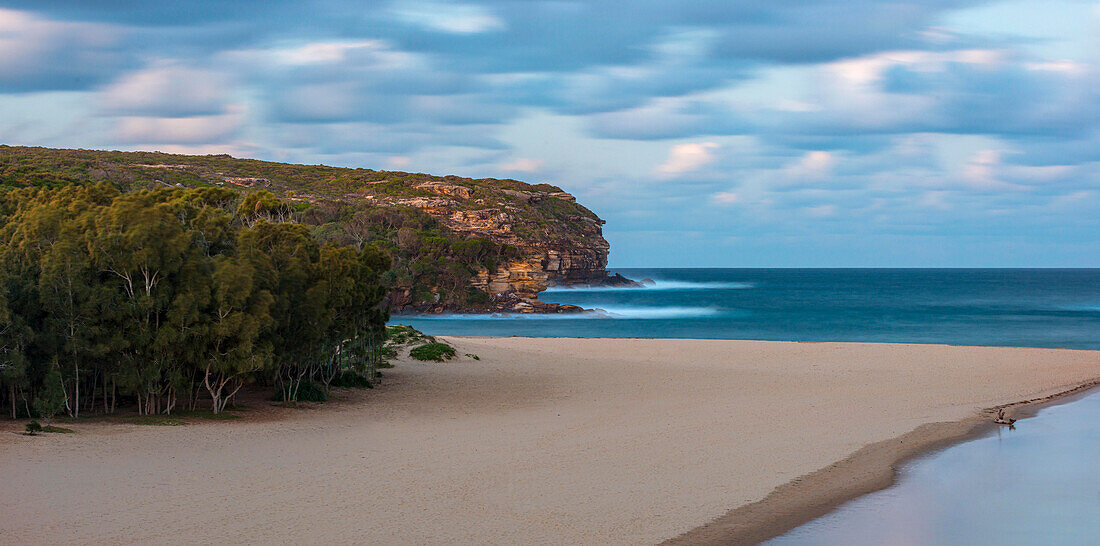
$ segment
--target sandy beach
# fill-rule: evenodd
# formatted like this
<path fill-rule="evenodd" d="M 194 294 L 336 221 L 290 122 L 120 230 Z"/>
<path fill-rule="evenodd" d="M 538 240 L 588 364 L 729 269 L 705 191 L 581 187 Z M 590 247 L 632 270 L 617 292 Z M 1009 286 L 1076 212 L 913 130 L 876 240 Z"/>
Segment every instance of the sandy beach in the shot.
<path fill-rule="evenodd" d="M 258 407 L 241 419 L 168 427 L 76 422 L 77 434 L 29 437 L 13 434 L 23 423 L 0 423 L 0 543 L 377 543 L 645 544 L 675 539 L 684 544 L 762 536 L 828 509 L 838 499 L 888 484 L 890 466 L 899 458 L 972 434 L 988 420 L 983 409 L 1054 395 L 1100 379 L 1100 351 L 881 344 L 673 340 L 514 338 L 449 338 L 459 352 L 479 355 L 442 364 L 401 361 L 378 390 L 342 392 L 339 402 L 299 409 Z"/>

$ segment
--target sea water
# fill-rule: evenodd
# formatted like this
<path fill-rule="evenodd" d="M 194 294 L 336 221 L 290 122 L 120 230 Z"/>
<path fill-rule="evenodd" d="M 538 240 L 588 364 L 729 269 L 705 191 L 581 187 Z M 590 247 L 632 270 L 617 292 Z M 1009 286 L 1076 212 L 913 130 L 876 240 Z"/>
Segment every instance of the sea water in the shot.
<path fill-rule="evenodd" d="M 1100 391 L 1080 399 L 1041 410 L 1036 417 L 1018 421 L 1014 431 L 1004 427 L 983 438 L 963 443 L 904 465 L 896 486 L 850 501 L 837 510 L 767 543 L 773 545 L 842 545 L 863 544 L 908 545 L 988 544 L 993 545 L 1075 545 L 1100 544 Z"/>
<path fill-rule="evenodd" d="M 430 334 L 445 335 L 571 337 L 616 337 L 886 342 L 1100 349 L 1100 269 L 614 269 L 631 279 L 654 279 L 654 285 L 642 288 L 552 288 L 539 295 L 543 301 L 576 305 L 596 311 L 577 314 L 541 315 L 445 315 L 395 316 L 391 322 L 409 324 Z"/>

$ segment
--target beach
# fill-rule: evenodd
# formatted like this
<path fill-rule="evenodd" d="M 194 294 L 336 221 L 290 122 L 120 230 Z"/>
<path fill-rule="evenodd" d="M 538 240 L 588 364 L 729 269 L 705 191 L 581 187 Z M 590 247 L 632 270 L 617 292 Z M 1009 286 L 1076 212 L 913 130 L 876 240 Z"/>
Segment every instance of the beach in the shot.
<path fill-rule="evenodd" d="M 259 405 L 239 419 L 165 428 L 113 423 L 74 423 L 77 434 L 30 437 L 13 434 L 23 423 L 3 422 L 0 446 L 0 535 L 5 543 L 255 543 L 270 542 L 612 544 L 721 541 L 736 536 L 760 539 L 826 510 L 840 500 L 890 484 L 889 467 L 901 458 L 975 434 L 990 421 L 985 409 L 1062 394 L 1100 379 L 1100 351 L 926 345 L 705 340 L 447 337 L 463 357 L 447 363 L 397 362 L 379 389 L 341 392 L 336 402 L 296 409 Z"/>

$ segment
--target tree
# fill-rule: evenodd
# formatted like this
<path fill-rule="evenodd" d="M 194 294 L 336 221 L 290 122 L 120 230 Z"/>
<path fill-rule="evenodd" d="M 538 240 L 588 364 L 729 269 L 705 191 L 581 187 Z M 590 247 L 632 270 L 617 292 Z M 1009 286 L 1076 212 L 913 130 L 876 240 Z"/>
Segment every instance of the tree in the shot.
<path fill-rule="evenodd" d="M 244 383 L 247 375 L 261 369 L 271 358 L 266 344 L 258 346 L 256 342 L 265 328 L 269 327 L 272 321 L 269 311 L 273 298 L 267 290 L 257 290 L 253 281 L 253 266 L 245 260 L 220 256 L 217 260 L 211 282 L 213 295 L 211 313 L 211 321 L 206 332 L 206 353 L 203 384 L 211 396 L 213 413 L 220 413 Z"/>
<path fill-rule="evenodd" d="M 272 324 L 265 332 L 262 341 L 271 347 L 274 360 L 275 378 L 285 400 L 293 401 L 303 380 L 314 372 L 319 361 L 325 358 L 322 352 L 325 331 L 330 327 L 332 315 L 326 307 L 326 289 L 320 286 L 318 274 L 319 246 L 311 237 L 306 227 L 296 224 L 260 222 L 241 231 L 238 237 L 238 253 L 254 267 L 255 281 L 259 289 L 268 291 L 272 297 L 270 309 Z"/>
<path fill-rule="evenodd" d="M 272 223 L 281 223 L 290 221 L 293 217 L 293 209 L 286 203 L 278 199 L 270 192 L 265 190 L 248 194 L 237 208 L 237 215 L 246 225 L 251 226 L 261 221 Z"/>
<path fill-rule="evenodd" d="M 174 392 L 172 388 L 172 362 L 164 350 L 171 346 L 162 338 L 158 344 L 159 329 L 167 320 L 166 314 L 173 301 L 177 278 L 187 258 L 192 240 L 175 213 L 175 208 L 164 200 L 165 192 L 138 191 L 118 197 L 108 206 L 100 210 L 94 220 L 92 238 L 89 244 L 92 260 L 96 267 L 114 277 L 115 292 L 121 305 L 114 309 L 114 326 L 126 335 L 129 345 L 123 356 L 130 362 L 123 382 L 138 399 L 138 411 L 143 414 L 156 413 L 161 409 L 162 395 L 167 395 L 167 408 L 174 404 Z"/>
<path fill-rule="evenodd" d="M 46 420 L 47 426 L 50 425 L 55 415 L 61 411 L 64 407 L 66 402 L 66 397 L 62 383 L 62 377 L 58 367 L 55 362 L 44 379 L 43 385 L 33 403 L 36 412 Z"/>
<path fill-rule="evenodd" d="M 107 184 L 87 185 L 0 191 L 0 401 L 12 415 L 40 413 L 51 417 L 66 407 L 74 417 L 95 407 L 99 396 L 105 413 L 113 412 L 120 395 L 136 401 L 139 414 L 171 413 L 182 399 L 194 408 L 203 394 L 210 396 L 212 411 L 221 413 L 241 388 L 253 380 L 272 381 L 288 400 L 295 400 L 304 381 L 328 383 L 341 371 L 369 369 L 380 359 L 381 332 L 387 318 L 385 276 L 392 265 L 385 252 L 367 241 L 358 248 L 319 244 L 307 226 L 255 217 L 257 205 L 280 207 L 263 195 L 252 200 L 245 217 L 235 215 L 237 194 L 213 188 L 190 190 L 167 188 L 122 193 Z M 447 240 L 431 238 L 428 252 L 446 254 Z"/>

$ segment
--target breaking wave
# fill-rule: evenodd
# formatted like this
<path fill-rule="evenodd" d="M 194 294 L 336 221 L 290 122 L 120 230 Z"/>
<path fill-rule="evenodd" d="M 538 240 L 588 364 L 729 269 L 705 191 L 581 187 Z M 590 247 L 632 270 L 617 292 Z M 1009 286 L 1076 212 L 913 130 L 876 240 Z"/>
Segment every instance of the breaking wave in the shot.
<path fill-rule="evenodd" d="M 667 281 L 655 280 L 653 285 L 639 287 L 589 286 L 557 286 L 548 288 L 544 292 L 612 292 L 635 291 L 670 291 L 711 290 L 748 289 L 756 288 L 756 284 L 751 282 L 702 282 L 680 281 Z"/>
<path fill-rule="evenodd" d="M 601 319 L 664 319 L 716 317 L 727 313 L 713 307 L 675 307 L 617 306 L 599 306 L 599 308 L 577 313 L 549 314 L 529 313 L 459 314 L 436 314 L 402 315 L 395 316 L 395 321 L 405 318 L 420 320 L 495 320 L 499 319 L 512 320 L 518 319 L 537 320 L 578 320 Z"/>

